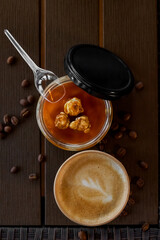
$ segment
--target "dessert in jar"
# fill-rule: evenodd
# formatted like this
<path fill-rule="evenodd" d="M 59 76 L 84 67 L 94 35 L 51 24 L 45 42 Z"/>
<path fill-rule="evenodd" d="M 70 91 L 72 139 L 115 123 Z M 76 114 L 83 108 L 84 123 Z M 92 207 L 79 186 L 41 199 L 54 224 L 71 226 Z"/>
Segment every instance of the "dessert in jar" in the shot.
<path fill-rule="evenodd" d="M 64 63 L 67 75 L 58 79 L 58 83 L 53 81 L 45 90 L 45 98 L 41 96 L 38 102 L 36 114 L 39 127 L 46 138 L 53 144 L 63 149 L 68 150 L 77 151 L 89 148 L 98 143 L 107 133 L 111 125 L 113 114 L 112 104 L 110 100 L 119 98 L 130 91 L 133 86 L 133 78 L 132 74 L 124 62 L 112 53 L 100 47 L 92 45 L 77 45 L 68 50 Z"/>

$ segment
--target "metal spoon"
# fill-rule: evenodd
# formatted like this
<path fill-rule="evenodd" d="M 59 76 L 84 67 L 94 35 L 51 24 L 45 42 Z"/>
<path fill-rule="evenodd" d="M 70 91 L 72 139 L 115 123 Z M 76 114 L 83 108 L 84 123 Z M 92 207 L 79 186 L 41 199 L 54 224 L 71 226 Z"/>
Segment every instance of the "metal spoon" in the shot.
<path fill-rule="evenodd" d="M 34 82 L 37 89 L 42 96 L 48 101 L 52 103 L 54 103 L 60 100 L 65 94 L 65 90 L 64 86 L 60 83 L 59 82 L 58 77 L 52 72 L 38 67 L 28 55 L 15 39 L 7 29 L 5 29 L 4 32 L 13 45 L 22 57 L 29 66 L 33 72 L 34 76 Z M 52 91 L 45 91 L 46 87 L 53 81 L 55 81 L 56 86 L 60 86 L 61 87 L 60 91 L 61 93 L 58 99 L 54 97 L 54 95 L 50 92 Z"/>

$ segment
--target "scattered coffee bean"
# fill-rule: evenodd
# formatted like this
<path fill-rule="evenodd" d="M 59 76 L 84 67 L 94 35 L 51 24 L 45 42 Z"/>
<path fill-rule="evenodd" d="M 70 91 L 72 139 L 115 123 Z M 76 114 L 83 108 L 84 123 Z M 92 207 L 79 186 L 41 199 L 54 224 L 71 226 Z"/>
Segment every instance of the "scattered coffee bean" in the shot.
<path fill-rule="evenodd" d="M 124 147 L 120 147 L 117 151 L 117 156 L 123 158 L 126 154 L 126 149 Z"/>
<path fill-rule="evenodd" d="M 138 136 L 136 132 L 136 131 L 131 130 L 130 132 L 129 130 L 129 134 L 128 134 L 131 139 L 136 139 Z"/>
<path fill-rule="evenodd" d="M 3 118 L 4 125 L 5 124 L 9 124 L 10 122 L 10 116 L 7 114 L 5 114 Z"/>
<path fill-rule="evenodd" d="M 130 192 L 129 196 L 132 196 L 133 193 L 131 189 Z"/>
<path fill-rule="evenodd" d="M 121 132 L 125 132 L 127 129 L 125 126 L 121 126 L 120 129 Z"/>
<path fill-rule="evenodd" d="M 30 114 L 30 112 L 28 108 L 24 108 L 24 110 L 23 108 L 20 114 L 21 117 L 23 118 L 27 118 Z"/>
<path fill-rule="evenodd" d="M 28 99 L 21 99 L 20 101 L 20 105 L 24 107 L 25 107 L 29 104 L 27 100 Z"/>
<path fill-rule="evenodd" d="M 135 88 L 138 90 L 142 90 L 144 87 L 143 83 L 144 82 L 140 81 L 135 84 Z"/>
<path fill-rule="evenodd" d="M 12 125 L 16 126 L 19 122 L 19 120 L 16 116 L 12 116 L 11 119 L 11 121 Z"/>
<path fill-rule="evenodd" d="M 127 216 L 128 215 L 128 211 L 124 209 L 121 213 L 120 216 Z"/>
<path fill-rule="evenodd" d="M 144 184 L 144 182 L 143 178 L 140 177 L 136 182 L 136 184 L 139 188 L 143 188 Z"/>
<path fill-rule="evenodd" d="M 31 104 L 33 104 L 35 99 L 34 100 L 34 96 L 33 95 L 29 95 L 27 98 L 27 101 Z"/>
<path fill-rule="evenodd" d="M 114 136 L 114 138 L 118 140 L 119 138 L 120 140 L 123 136 L 123 133 L 121 132 L 117 132 Z"/>
<path fill-rule="evenodd" d="M 7 135 L 3 132 L 0 132 L 0 139 L 4 139 L 6 136 Z"/>
<path fill-rule="evenodd" d="M 37 180 L 38 179 L 38 175 L 36 173 L 32 173 L 30 174 L 29 175 L 29 180 Z"/>
<path fill-rule="evenodd" d="M 105 146 L 103 142 L 100 142 L 98 146 L 98 147 L 100 151 L 104 151 L 105 150 Z"/>
<path fill-rule="evenodd" d="M 3 125 L 4 124 L 0 123 L 0 132 L 3 132 Z"/>
<path fill-rule="evenodd" d="M 9 133 L 13 130 L 12 129 L 11 126 L 5 126 L 4 128 L 4 132 Z"/>
<path fill-rule="evenodd" d="M 124 113 L 123 118 L 124 121 L 126 121 L 130 120 L 131 116 L 131 114 L 129 113 Z"/>
<path fill-rule="evenodd" d="M 87 240 L 87 236 L 86 232 L 81 230 L 81 231 L 78 232 L 78 238 L 81 240 Z"/>
<path fill-rule="evenodd" d="M 128 205 L 130 206 L 135 205 L 135 201 L 131 196 L 128 201 Z"/>
<path fill-rule="evenodd" d="M 142 231 L 144 232 L 148 230 L 150 226 L 149 227 L 149 223 L 144 223 L 142 226 Z"/>
<path fill-rule="evenodd" d="M 40 163 L 44 161 L 45 161 L 45 156 L 43 154 L 39 154 L 38 157 L 38 162 Z"/>
<path fill-rule="evenodd" d="M 115 131 L 118 130 L 119 126 L 120 125 L 116 122 L 113 122 L 111 126 L 111 130 Z"/>
<path fill-rule="evenodd" d="M 11 65 L 11 64 L 15 63 L 16 59 L 14 56 L 11 56 L 7 58 L 7 64 Z"/>
<path fill-rule="evenodd" d="M 14 166 L 10 169 L 10 173 L 14 173 L 13 174 L 18 172 L 18 167 L 16 166 Z"/>
<path fill-rule="evenodd" d="M 138 163 L 140 167 L 144 169 L 148 169 L 148 163 L 144 161 L 139 161 Z"/>
<path fill-rule="evenodd" d="M 25 88 L 26 86 L 27 88 L 30 84 L 29 80 L 25 79 L 21 82 L 21 87 Z"/>

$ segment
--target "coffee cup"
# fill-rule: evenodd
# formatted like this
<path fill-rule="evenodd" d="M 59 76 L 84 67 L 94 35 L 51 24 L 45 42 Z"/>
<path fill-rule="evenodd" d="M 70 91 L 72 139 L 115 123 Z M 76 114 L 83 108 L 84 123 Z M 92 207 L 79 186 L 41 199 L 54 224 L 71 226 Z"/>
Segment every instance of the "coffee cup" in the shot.
<path fill-rule="evenodd" d="M 100 151 L 92 150 L 85 150 L 87 151 L 80 152 L 73 155 L 65 161 L 59 169 L 56 175 L 54 182 L 54 196 L 57 204 L 62 213 L 68 218 L 72 221 L 78 224 L 88 226 L 97 226 L 109 223 L 117 217 L 118 217 L 125 207 L 127 203 L 129 196 L 130 188 L 130 184 L 128 175 L 122 163 L 112 156 L 106 153 Z"/>

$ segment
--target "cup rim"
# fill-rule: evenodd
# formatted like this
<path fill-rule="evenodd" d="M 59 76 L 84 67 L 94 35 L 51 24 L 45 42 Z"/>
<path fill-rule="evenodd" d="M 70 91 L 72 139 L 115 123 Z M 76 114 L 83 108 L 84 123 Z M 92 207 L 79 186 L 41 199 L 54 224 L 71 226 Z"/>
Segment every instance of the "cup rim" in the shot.
<path fill-rule="evenodd" d="M 128 174 L 123 164 L 117 159 L 111 155 L 105 152 L 100 151 L 96 150 L 86 150 L 74 154 L 68 158 L 63 163 L 59 168 L 54 179 L 53 186 L 53 195 L 56 203 L 60 211 L 70 220 L 77 224 L 92 227 L 104 225 L 111 222 L 112 221 L 117 218 L 124 209 L 125 208 L 129 198 L 130 190 L 130 182 Z M 57 198 L 56 197 L 56 189 L 55 191 L 57 178 L 59 174 L 59 173 L 64 166 L 65 165 L 69 162 L 72 161 L 72 158 L 78 155 L 81 155 L 86 153 L 99 153 L 103 155 L 108 156 L 121 168 L 125 176 L 125 178 L 127 182 L 127 189 L 125 189 L 126 193 L 126 197 L 121 209 L 114 215 L 113 214 L 112 218 L 106 221 L 96 224 L 85 224 L 82 222 L 81 222 L 74 220 L 75 219 L 71 217 L 66 213 L 65 213 L 58 202 Z"/>

